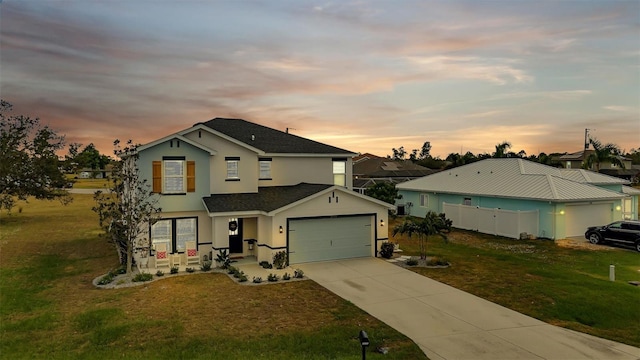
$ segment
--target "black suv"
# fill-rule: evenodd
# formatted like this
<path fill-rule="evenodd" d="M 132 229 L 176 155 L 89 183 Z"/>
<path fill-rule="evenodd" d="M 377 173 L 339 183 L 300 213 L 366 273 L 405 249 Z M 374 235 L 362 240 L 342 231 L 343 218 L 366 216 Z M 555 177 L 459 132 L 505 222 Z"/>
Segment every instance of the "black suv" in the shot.
<path fill-rule="evenodd" d="M 589 240 L 591 243 L 596 244 L 603 242 L 613 242 L 621 244 L 621 245 L 634 246 L 636 250 L 640 252 L 640 221 L 635 221 L 626 220 L 624 221 L 617 221 L 604 226 L 589 227 L 585 233 L 585 238 Z"/>

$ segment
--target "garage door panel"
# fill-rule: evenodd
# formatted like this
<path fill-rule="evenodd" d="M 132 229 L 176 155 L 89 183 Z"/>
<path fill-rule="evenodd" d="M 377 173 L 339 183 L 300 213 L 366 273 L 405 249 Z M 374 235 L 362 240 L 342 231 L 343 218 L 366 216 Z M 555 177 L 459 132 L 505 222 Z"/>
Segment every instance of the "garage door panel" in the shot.
<path fill-rule="evenodd" d="M 583 236 L 587 228 L 587 227 L 605 225 L 612 222 L 612 203 L 601 203 L 599 204 L 567 205 L 565 213 L 565 237 Z"/>
<path fill-rule="evenodd" d="M 370 256 L 372 239 L 372 216 L 356 216 L 350 217 L 303 219 L 294 219 L 289 221 L 289 253 L 290 263 L 296 263 Z"/>

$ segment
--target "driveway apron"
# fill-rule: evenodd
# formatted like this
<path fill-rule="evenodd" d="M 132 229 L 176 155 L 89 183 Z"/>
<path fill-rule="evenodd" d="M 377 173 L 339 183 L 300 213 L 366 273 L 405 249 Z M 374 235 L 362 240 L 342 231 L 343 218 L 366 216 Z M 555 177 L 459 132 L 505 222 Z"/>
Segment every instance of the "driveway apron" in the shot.
<path fill-rule="evenodd" d="M 582 359 L 623 359 L 640 360 L 640 349 L 638 348 L 550 325 L 400 267 L 376 258 L 359 258 L 346 260 L 300 264 L 295 265 L 304 271 L 305 275 L 339 296 L 345 299 L 409 337 L 433 360 L 447 359 L 551 359 L 563 360 Z"/>

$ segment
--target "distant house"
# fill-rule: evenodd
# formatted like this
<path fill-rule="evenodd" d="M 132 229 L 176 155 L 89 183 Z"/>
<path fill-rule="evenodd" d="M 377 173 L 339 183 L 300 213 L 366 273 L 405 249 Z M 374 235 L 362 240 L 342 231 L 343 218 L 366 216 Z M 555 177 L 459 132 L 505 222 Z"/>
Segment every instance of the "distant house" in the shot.
<path fill-rule="evenodd" d="M 631 159 L 618 155 L 617 157 L 624 166 L 622 167 L 609 161 L 604 161 L 599 164 L 599 172 L 612 176 L 630 180 L 637 176 L 640 171 L 633 167 Z M 594 153 L 594 150 L 582 150 L 580 151 L 563 155 L 559 157 L 559 161 L 562 166 L 567 169 L 582 169 L 588 156 Z M 597 171 L 595 164 L 594 164 L 587 170 Z"/>
<path fill-rule="evenodd" d="M 290 264 L 357 257 L 376 256 L 380 244 L 388 238 L 387 220 L 388 210 L 394 206 L 352 191 L 352 152 L 240 119 L 215 118 L 156 140 L 138 148 L 140 176 L 154 186 L 152 190 L 160 196 L 158 205 L 162 208 L 161 219 L 149 228 L 147 236 L 151 239 L 153 246 L 168 250 L 171 260 L 183 265 L 187 255 L 186 244 L 194 242 L 201 259 L 210 259 L 221 250 L 227 251 L 234 257 L 254 258 L 256 262 L 272 262 L 275 253 L 286 251 Z"/>
<path fill-rule="evenodd" d="M 581 169 L 560 169 L 522 159 L 510 158 L 487 159 L 403 183 L 398 185 L 399 192 L 403 197 L 396 205 L 406 207 L 408 213 L 421 217 L 428 211 L 444 212 L 453 222 L 455 227 L 515 238 L 524 233 L 528 236 L 555 239 L 583 235 L 588 226 L 603 225 L 619 219 L 638 219 L 638 201 L 640 191 L 625 185 L 629 181 Z"/>
<path fill-rule="evenodd" d="M 384 182 L 396 184 L 435 173 L 436 171 L 416 164 L 409 160 L 394 160 L 366 153 L 353 158 L 353 190 L 363 194 L 367 188 L 378 183 Z"/>

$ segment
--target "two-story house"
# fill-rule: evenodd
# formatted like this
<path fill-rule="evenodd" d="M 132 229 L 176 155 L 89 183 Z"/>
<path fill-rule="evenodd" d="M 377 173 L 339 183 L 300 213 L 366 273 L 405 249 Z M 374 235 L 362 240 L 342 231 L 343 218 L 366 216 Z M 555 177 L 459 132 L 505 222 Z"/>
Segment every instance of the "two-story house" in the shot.
<path fill-rule="evenodd" d="M 153 247 L 162 242 L 174 257 L 183 254 L 187 241 L 195 241 L 201 258 L 213 259 L 220 250 L 227 249 L 233 258 L 255 256 L 256 261 L 272 261 L 275 252 L 286 251 L 291 264 L 306 262 L 370 256 L 376 256 L 380 245 L 388 238 L 387 215 L 391 205 L 352 191 L 352 152 L 239 119 L 216 118 L 144 145 L 138 148 L 138 165 L 141 177 L 153 183 L 153 191 L 160 194 L 161 219 L 148 229 Z"/>

